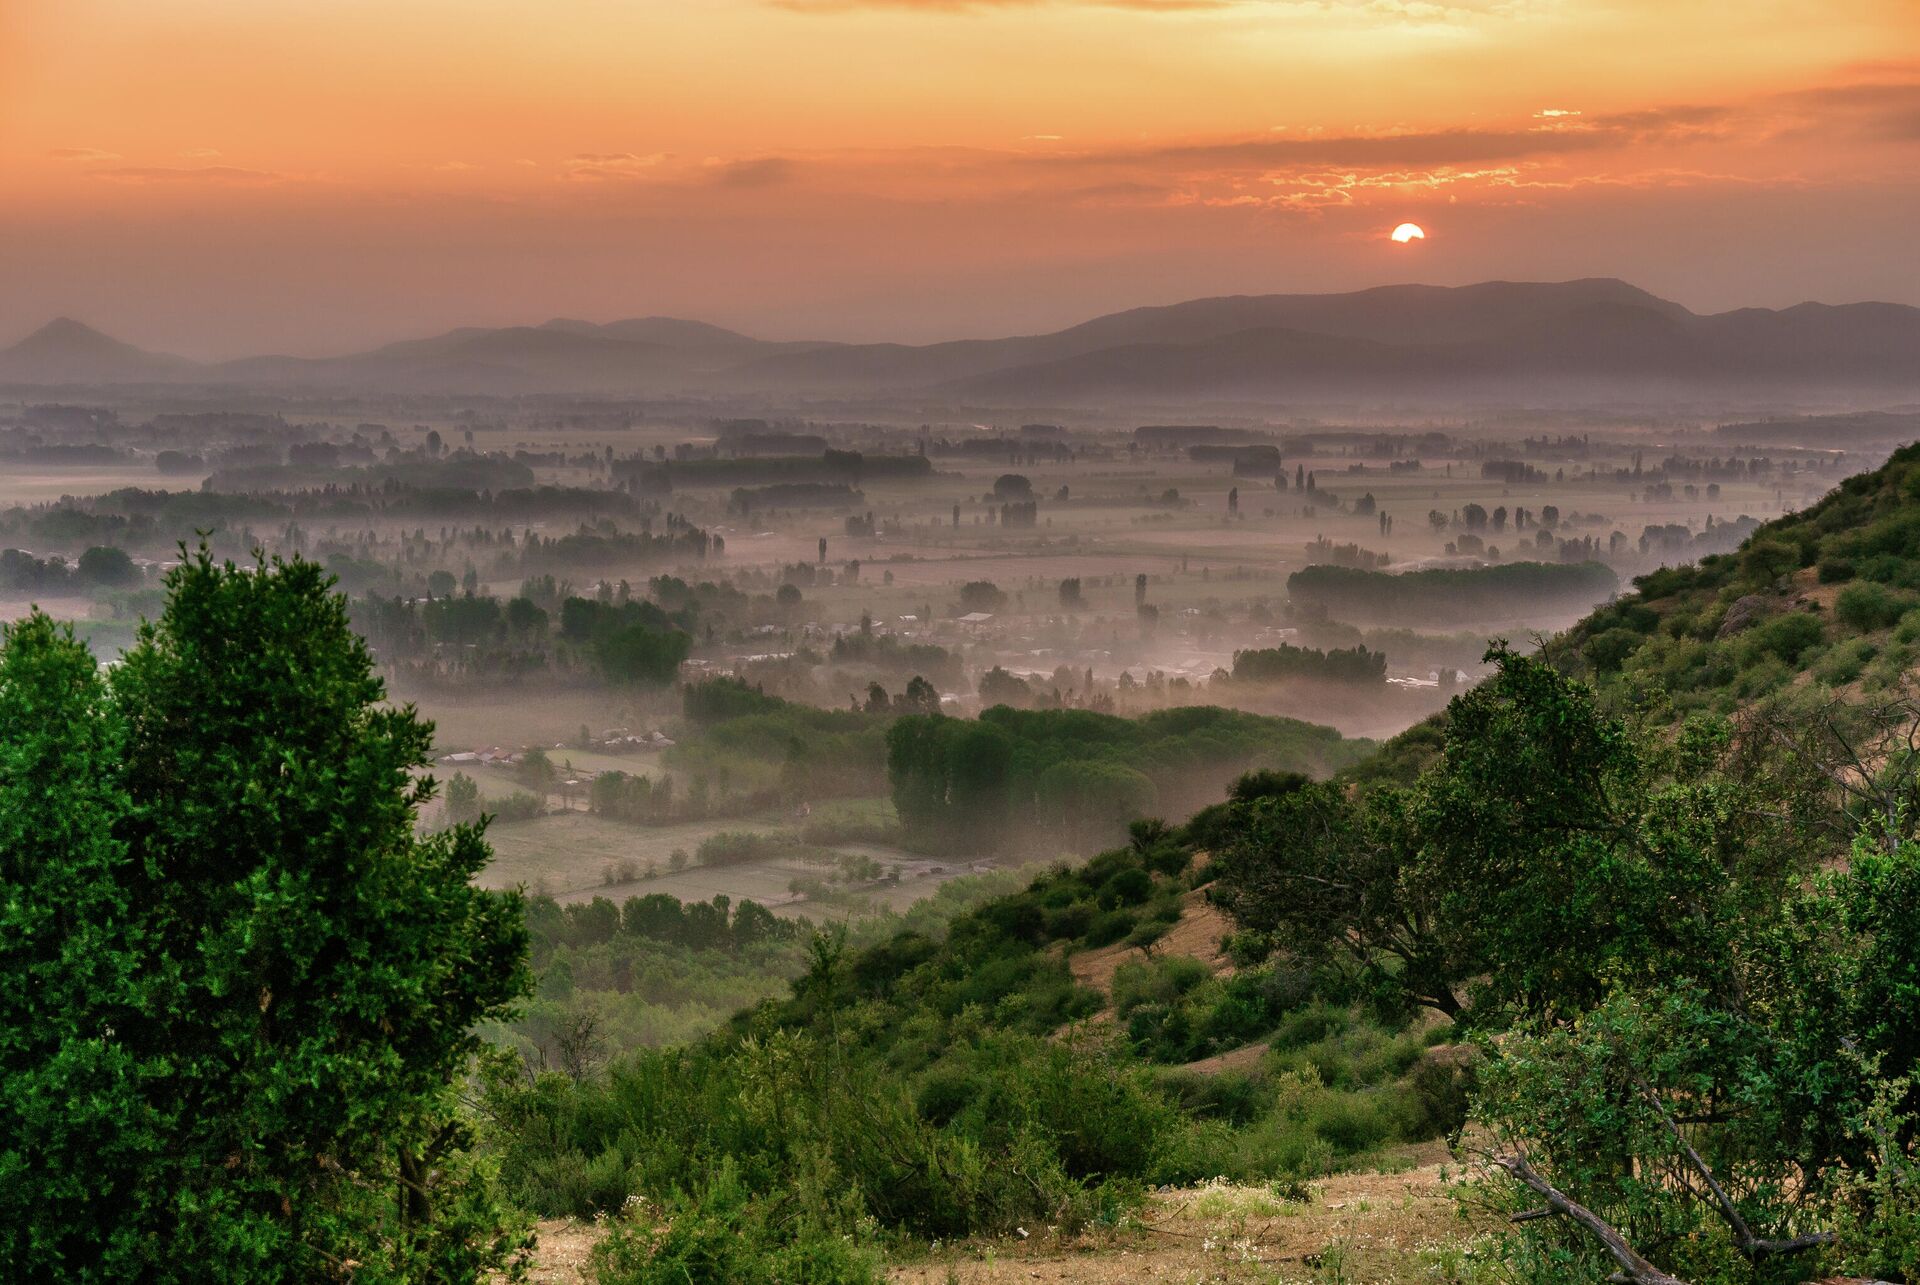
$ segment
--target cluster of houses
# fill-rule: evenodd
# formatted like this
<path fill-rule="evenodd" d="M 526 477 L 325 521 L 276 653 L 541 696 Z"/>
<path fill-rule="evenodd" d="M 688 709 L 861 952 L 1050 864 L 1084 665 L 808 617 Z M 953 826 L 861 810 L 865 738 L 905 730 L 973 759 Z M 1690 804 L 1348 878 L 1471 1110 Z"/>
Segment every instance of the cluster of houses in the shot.
<path fill-rule="evenodd" d="M 437 757 L 437 763 L 454 766 L 510 766 L 518 762 L 525 756 L 521 753 L 507 750 L 498 747 L 456 752 Z"/>

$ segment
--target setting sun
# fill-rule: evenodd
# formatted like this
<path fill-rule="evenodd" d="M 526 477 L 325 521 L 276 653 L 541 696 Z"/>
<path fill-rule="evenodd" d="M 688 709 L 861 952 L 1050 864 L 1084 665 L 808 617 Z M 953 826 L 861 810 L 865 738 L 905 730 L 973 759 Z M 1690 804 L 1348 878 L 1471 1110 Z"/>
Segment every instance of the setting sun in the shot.
<path fill-rule="evenodd" d="M 1426 235 L 1423 229 L 1419 225 L 1409 222 L 1398 225 L 1390 234 L 1393 241 L 1404 244 L 1416 240 L 1424 240 Z"/>

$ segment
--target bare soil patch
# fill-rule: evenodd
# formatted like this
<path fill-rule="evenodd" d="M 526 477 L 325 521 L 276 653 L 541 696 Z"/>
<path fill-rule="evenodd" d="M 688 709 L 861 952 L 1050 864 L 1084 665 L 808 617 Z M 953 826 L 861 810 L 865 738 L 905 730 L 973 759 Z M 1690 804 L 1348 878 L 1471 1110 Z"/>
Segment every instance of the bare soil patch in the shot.
<path fill-rule="evenodd" d="M 1185 894 L 1181 917 L 1152 948 L 1151 957 L 1184 956 L 1202 961 L 1218 975 L 1229 975 L 1233 970 L 1231 962 L 1220 948 L 1221 939 L 1233 928 L 1225 914 L 1207 900 L 1204 891 L 1198 890 Z M 1110 995 L 1113 976 L 1122 963 L 1147 961 L 1150 953 L 1139 947 L 1119 944 L 1073 953 L 1068 962 L 1077 983 Z"/>

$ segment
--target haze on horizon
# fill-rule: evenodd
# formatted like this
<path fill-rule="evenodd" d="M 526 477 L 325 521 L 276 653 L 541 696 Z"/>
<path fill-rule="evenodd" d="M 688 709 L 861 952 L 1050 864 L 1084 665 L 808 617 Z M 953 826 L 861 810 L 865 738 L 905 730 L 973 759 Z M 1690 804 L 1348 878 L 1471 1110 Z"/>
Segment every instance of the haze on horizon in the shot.
<path fill-rule="evenodd" d="M 1273 0 L 754 0 L 378 5 L 362 0 L 258 6 L 227 0 L 24 0 L 0 15 L 0 340 L 72 314 L 137 343 L 207 359 L 268 351 L 332 353 L 454 325 L 657 314 L 695 316 L 762 335 L 911 341 L 1051 329 L 1112 309 L 1210 294 L 1348 289 L 1387 282 L 1618 276 L 1698 310 L 1873 298 L 1920 304 L 1920 260 L 1910 245 L 1920 190 L 1920 9 L 1901 0 L 1825 4 L 1546 0 L 1290 4 Z M 1395 246 L 1387 234 L 1403 220 L 1423 225 L 1427 239 Z"/>

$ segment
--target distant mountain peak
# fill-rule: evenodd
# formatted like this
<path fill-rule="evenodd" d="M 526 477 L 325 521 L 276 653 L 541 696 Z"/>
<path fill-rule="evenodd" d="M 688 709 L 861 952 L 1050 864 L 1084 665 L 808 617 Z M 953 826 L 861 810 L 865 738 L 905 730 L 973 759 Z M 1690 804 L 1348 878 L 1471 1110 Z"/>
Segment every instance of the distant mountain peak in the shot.
<path fill-rule="evenodd" d="M 85 343 L 92 344 L 117 344 L 121 342 L 85 323 L 68 316 L 61 316 L 50 320 L 16 344 L 16 348 L 49 344 Z"/>
<path fill-rule="evenodd" d="M 79 383 L 94 382 L 132 382 L 170 377 L 193 366 L 183 358 L 145 351 L 70 317 L 63 316 L 53 319 L 8 348 L 0 349 L 0 377 L 27 382 Z"/>

